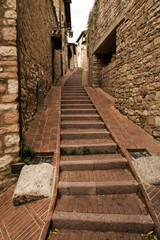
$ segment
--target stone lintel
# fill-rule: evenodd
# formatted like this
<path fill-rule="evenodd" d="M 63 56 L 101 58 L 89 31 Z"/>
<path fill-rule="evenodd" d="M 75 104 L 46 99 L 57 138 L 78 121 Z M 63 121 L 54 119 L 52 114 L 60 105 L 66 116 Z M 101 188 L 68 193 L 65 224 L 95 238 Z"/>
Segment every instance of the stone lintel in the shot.
<path fill-rule="evenodd" d="M 115 46 L 116 42 L 116 29 L 125 18 L 124 12 L 126 11 L 122 10 L 115 18 L 114 20 L 103 35 L 95 46 L 93 50 L 93 54 L 109 54 L 113 51 L 114 51 Z"/>

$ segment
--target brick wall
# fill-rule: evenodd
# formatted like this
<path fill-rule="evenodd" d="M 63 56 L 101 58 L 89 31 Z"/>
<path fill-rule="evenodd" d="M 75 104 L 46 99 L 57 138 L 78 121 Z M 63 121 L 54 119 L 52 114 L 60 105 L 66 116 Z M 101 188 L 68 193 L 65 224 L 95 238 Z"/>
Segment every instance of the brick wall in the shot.
<path fill-rule="evenodd" d="M 18 87 L 17 64 L 17 54 L 16 41 L 17 37 L 16 28 L 16 20 L 17 16 L 16 11 L 16 0 L 2 0 L 0 6 L 0 30 L 1 28 L 0 37 L 0 192 L 6 188 L 10 185 L 16 180 L 11 176 L 10 171 L 10 163 L 14 161 L 15 162 L 19 160 L 19 126 L 18 122 L 19 118 L 18 107 Z"/>
<path fill-rule="evenodd" d="M 44 85 L 44 93 L 46 94 L 52 85 L 52 48 L 51 39 L 52 31 L 57 28 L 57 21 L 55 11 L 53 5 L 53 1 L 49 0 L 46 1 L 42 0 L 37 1 L 31 0 L 23 1 L 25 0 L 20 0 L 18 8 L 19 11 L 18 16 L 19 23 L 20 41 L 20 54 L 21 76 L 21 82 L 22 90 L 21 88 L 22 102 L 22 118 L 24 130 L 27 125 L 32 119 L 37 109 L 37 81 L 43 81 Z M 60 61 L 60 51 L 55 50 L 54 57 L 54 79 L 53 83 L 55 84 L 58 80 L 61 74 Z"/>
<path fill-rule="evenodd" d="M 160 140 L 160 81 L 159 77 L 160 71 L 160 19 L 159 15 L 160 9 L 160 2 L 157 0 L 142 0 L 122 1 L 110 0 L 108 1 L 102 0 L 96 2 L 91 18 L 90 31 L 90 51 L 89 74 L 90 83 L 94 86 L 100 86 L 107 92 L 116 98 L 116 106 L 120 111 L 128 116 L 133 121 L 159 140 Z M 112 23 L 121 10 L 124 10 L 124 20 L 116 29 L 116 52 L 112 56 L 102 55 L 91 55 L 94 47 Z"/>

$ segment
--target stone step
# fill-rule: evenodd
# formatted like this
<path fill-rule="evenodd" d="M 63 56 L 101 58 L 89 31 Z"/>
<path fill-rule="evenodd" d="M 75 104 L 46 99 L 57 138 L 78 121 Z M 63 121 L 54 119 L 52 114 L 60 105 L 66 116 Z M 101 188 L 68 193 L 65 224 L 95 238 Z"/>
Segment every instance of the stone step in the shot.
<path fill-rule="evenodd" d="M 75 171 L 92 170 L 104 170 L 113 169 L 117 169 L 121 168 L 122 169 L 126 168 L 128 164 L 127 165 L 127 161 L 125 158 L 109 159 L 106 160 L 102 158 L 101 160 L 79 160 L 79 161 L 75 159 L 75 160 L 70 161 L 72 160 L 66 161 L 68 160 L 62 161 L 61 159 L 60 164 L 60 170 L 63 171 Z"/>
<path fill-rule="evenodd" d="M 103 182 L 108 184 L 115 181 L 116 182 L 120 181 L 123 182 L 127 181 L 134 180 L 134 178 L 128 168 L 124 168 L 126 169 L 117 169 L 99 170 L 93 170 L 87 171 L 89 170 L 71 171 L 62 171 L 60 174 L 60 181 L 65 182 L 73 182 L 71 183 L 78 182 L 86 182 L 84 183 L 93 182 Z"/>
<path fill-rule="evenodd" d="M 61 109 L 89 109 L 92 108 L 90 109 L 95 108 L 93 104 L 89 103 L 91 104 L 61 104 Z"/>
<path fill-rule="evenodd" d="M 148 212 L 145 205 L 144 204 L 137 194 L 133 193 L 129 193 L 131 194 L 123 194 L 95 195 L 92 196 L 88 195 L 82 195 L 84 196 L 76 195 L 69 196 L 67 195 L 61 195 L 57 202 L 56 201 L 55 211 L 73 212 L 75 211 L 78 213 L 94 213 L 98 214 L 102 213 L 107 214 L 122 214 L 131 215 L 129 214 L 136 215 L 147 215 Z"/>
<path fill-rule="evenodd" d="M 67 129 L 71 128 L 78 129 L 87 129 L 91 128 L 96 129 L 103 129 L 105 128 L 105 124 L 101 121 L 84 121 L 80 120 L 82 121 L 62 121 L 61 126 L 62 129 Z"/>
<path fill-rule="evenodd" d="M 88 115 L 90 114 L 86 115 L 77 115 L 71 114 L 69 115 L 61 115 L 61 120 L 63 121 L 68 120 L 72 121 L 79 120 L 100 120 L 100 116 L 98 114 L 94 114 Z"/>
<path fill-rule="evenodd" d="M 78 96 L 88 96 L 87 93 L 62 93 L 61 95 L 62 97 L 69 96 L 75 97 Z"/>
<path fill-rule="evenodd" d="M 92 239 L 101 240 L 99 239 L 106 240 L 144 240 L 144 237 L 141 235 L 145 233 L 144 232 L 139 233 L 117 232 L 106 231 L 104 232 L 100 231 L 80 230 L 72 229 L 74 230 L 68 229 L 59 229 L 57 236 L 56 236 L 58 240 L 70 239 L 89 240 L 94 240 Z M 55 234 L 53 233 L 52 232 L 50 240 L 54 240 L 55 238 Z"/>
<path fill-rule="evenodd" d="M 98 182 L 68 182 L 60 181 L 58 185 L 58 190 L 60 195 L 97 195 L 116 194 L 122 194 L 137 193 L 138 191 L 138 183 L 134 180 L 129 180 L 127 181 L 118 181 Z"/>
<path fill-rule="evenodd" d="M 110 139 L 84 139 L 72 140 L 68 139 L 66 140 L 61 140 L 61 153 L 62 155 L 67 154 L 88 154 L 105 153 L 116 153 L 117 151 L 117 144 Z"/>
<path fill-rule="evenodd" d="M 63 100 L 62 99 L 61 104 L 88 104 L 92 103 L 91 100 L 87 99 L 89 100 Z"/>
<path fill-rule="evenodd" d="M 110 138 L 110 132 L 109 132 L 105 129 L 99 130 L 101 129 L 95 129 L 94 131 L 94 129 L 91 131 L 86 130 L 88 129 L 82 129 L 82 131 L 81 132 L 71 129 L 67 129 L 67 131 L 66 131 L 62 129 L 61 133 L 61 137 L 62 141 L 64 139 L 76 139 L 74 140 L 79 139 L 105 139 Z"/>
<path fill-rule="evenodd" d="M 72 114 L 77 115 L 86 114 L 84 115 L 92 114 L 96 114 L 97 112 L 97 110 L 95 109 L 62 109 L 61 111 L 63 116 L 63 114 Z"/>
<path fill-rule="evenodd" d="M 59 229 L 63 228 L 64 229 L 82 230 L 101 231 L 105 231 L 124 232 L 139 233 L 143 232 L 146 233 L 152 230 L 154 226 L 154 224 L 150 216 L 148 215 L 134 215 L 112 214 L 105 214 L 83 213 L 74 213 L 59 211 L 55 211 L 52 218 L 53 225 L 53 229 Z"/>
<path fill-rule="evenodd" d="M 61 156 L 61 161 L 89 161 L 94 160 L 98 161 L 99 159 L 99 161 L 104 160 L 108 161 L 108 160 L 110 161 L 111 160 L 115 161 L 114 160 L 116 161 L 118 159 L 122 159 L 122 160 L 124 159 L 122 155 L 120 154 L 92 154 L 90 155 L 73 155 Z"/>
<path fill-rule="evenodd" d="M 87 96 L 62 96 L 61 98 L 62 102 L 64 100 L 89 100 L 91 99 Z"/>
<path fill-rule="evenodd" d="M 60 92 L 64 93 L 82 93 L 80 92 L 85 93 L 87 92 L 83 89 L 62 89 L 63 90 Z"/>

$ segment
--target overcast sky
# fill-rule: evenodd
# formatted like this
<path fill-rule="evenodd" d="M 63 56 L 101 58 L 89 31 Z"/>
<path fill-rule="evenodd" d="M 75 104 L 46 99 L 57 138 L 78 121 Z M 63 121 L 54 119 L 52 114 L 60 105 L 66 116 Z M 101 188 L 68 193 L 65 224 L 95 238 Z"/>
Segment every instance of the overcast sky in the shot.
<path fill-rule="evenodd" d="M 87 25 L 88 17 L 90 11 L 93 6 L 94 2 L 94 0 L 72 0 L 71 7 L 71 16 L 72 26 L 73 34 L 73 38 L 69 38 L 68 41 L 74 43 L 78 38 L 82 31 L 87 29 Z"/>

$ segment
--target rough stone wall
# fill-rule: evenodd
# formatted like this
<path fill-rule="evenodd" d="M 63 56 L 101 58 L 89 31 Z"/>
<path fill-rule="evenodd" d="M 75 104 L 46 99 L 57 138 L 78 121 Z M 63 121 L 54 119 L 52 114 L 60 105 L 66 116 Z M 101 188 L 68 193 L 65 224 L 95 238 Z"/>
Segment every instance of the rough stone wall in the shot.
<path fill-rule="evenodd" d="M 23 1 L 25 0 L 19 0 L 18 12 L 20 44 L 20 55 L 21 71 L 21 75 L 22 115 L 23 128 L 25 128 L 32 119 L 34 114 L 37 109 L 37 82 L 42 81 L 44 84 L 44 93 L 46 94 L 49 90 L 52 84 L 52 48 L 51 39 L 52 31 L 57 28 L 57 21 L 56 16 L 53 5 L 53 1 L 49 0 L 46 1 L 42 0 L 37 1 L 31 0 Z M 60 60 L 59 53 L 55 51 L 54 67 L 54 84 L 60 76 Z"/>
<path fill-rule="evenodd" d="M 159 140 L 160 140 L 160 59 L 160 14 L 160 1 L 156 0 L 136 0 L 128 1 L 118 0 L 120 1 L 110 0 L 108 1 L 103 0 L 99 1 L 96 1 L 95 9 L 92 15 L 92 19 L 90 27 L 90 62 L 89 79 L 93 79 L 90 83 L 94 86 L 100 86 L 107 92 L 116 98 L 116 107 L 133 121 Z M 92 55 L 93 48 L 103 34 L 113 21 L 122 8 L 125 10 L 125 19 L 116 30 L 116 53 L 113 55 L 108 64 L 108 56 Z"/>
<path fill-rule="evenodd" d="M 10 163 L 14 161 L 15 162 L 19 160 L 19 127 L 18 120 L 19 122 L 18 105 L 18 87 L 17 64 L 17 54 L 16 41 L 17 37 L 16 26 L 16 20 L 17 16 L 16 11 L 16 0 L 1 0 L 0 7 L 0 30 L 1 28 L 0 37 L 0 192 L 10 186 L 15 180 L 11 174 L 10 167 Z"/>

